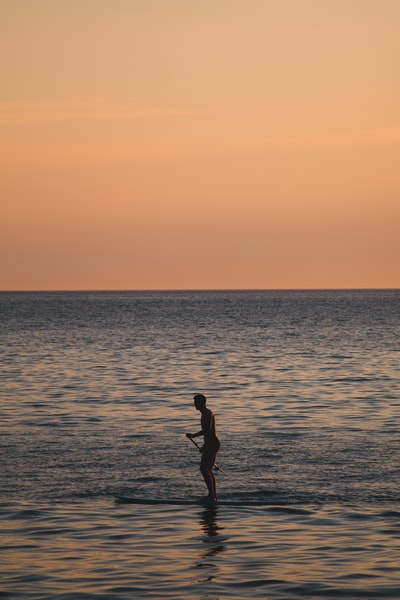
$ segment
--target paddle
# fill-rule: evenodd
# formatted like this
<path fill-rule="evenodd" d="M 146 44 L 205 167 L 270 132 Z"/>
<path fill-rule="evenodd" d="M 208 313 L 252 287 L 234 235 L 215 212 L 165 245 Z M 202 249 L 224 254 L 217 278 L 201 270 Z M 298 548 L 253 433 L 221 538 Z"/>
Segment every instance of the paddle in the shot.
<path fill-rule="evenodd" d="M 198 448 L 199 452 L 202 452 L 202 450 L 201 448 L 193 438 L 187 435 L 186 437 L 192 441 L 194 445 Z M 218 465 L 217 463 L 214 463 L 213 468 L 214 466 L 214 469 L 222 473 L 225 473 Z"/>

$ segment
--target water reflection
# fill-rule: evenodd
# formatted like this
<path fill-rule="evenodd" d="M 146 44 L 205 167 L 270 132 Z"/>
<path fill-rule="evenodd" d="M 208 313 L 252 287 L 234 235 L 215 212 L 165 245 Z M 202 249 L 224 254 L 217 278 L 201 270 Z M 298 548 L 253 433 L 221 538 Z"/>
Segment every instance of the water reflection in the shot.
<path fill-rule="evenodd" d="M 219 553 L 225 551 L 225 544 L 226 538 L 221 536 L 220 533 L 224 528 L 217 523 L 217 507 L 207 507 L 199 514 L 201 527 L 205 535 L 202 540 L 205 545 L 204 549 L 200 554 L 199 558 L 194 567 L 206 570 L 203 576 L 198 582 L 212 581 L 216 576 L 218 572 L 218 567 L 216 561 L 210 559 L 215 559 Z"/>

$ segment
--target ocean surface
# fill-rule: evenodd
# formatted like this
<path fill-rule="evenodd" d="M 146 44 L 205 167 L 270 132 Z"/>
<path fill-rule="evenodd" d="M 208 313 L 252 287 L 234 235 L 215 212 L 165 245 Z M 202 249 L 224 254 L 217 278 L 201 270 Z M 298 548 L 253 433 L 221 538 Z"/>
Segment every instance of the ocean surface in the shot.
<path fill-rule="evenodd" d="M 142 598 L 203 600 L 232 599 L 400 599 L 400 290 L 357 291 L 292 291 L 0 293 L 0 434 L 0 597 L 16 599 Z M 116 496 L 193 499 L 207 494 L 198 469 L 200 453 L 184 435 L 201 429 L 192 394 L 203 393 L 216 416 L 221 449 L 216 460 L 225 473 L 216 473 L 219 499 L 243 501 L 243 506 L 124 505 L 115 502 Z M 265 501 L 265 507 L 245 506 L 246 501 Z"/>

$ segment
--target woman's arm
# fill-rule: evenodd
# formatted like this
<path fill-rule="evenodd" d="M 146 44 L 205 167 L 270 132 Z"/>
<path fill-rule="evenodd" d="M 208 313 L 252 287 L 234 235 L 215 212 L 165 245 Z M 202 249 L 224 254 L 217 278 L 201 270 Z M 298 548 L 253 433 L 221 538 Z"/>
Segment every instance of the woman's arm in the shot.
<path fill-rule="evenodd" d="M 200 431 L 194 434 L 186 433 L 186 435 L 188 438 L 192 438 L 202 436 L 204 435 L 203 430 Z"/>

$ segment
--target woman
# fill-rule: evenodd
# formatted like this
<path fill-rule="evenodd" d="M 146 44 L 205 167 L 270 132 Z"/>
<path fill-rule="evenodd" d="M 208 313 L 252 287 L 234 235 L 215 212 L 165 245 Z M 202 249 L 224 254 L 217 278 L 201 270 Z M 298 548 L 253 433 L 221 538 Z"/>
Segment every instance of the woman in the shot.
<path fill-rule="evenodd" d="M 213 468 L 215 461 L 216 455 L 220 447 L 220 443 L 216 433 L 216 424 L 215 417 L 211 410 L 206 407 L 206 396 L 197 393 L 194 397 L 194 402 L 195 408 L 201 412 L 201 430 L 194 434 L 186 433 L 187 438 L 194 438 L 200 436 L 204 436 L 204 444 L 201 450 L 202 456 L 200 464 L 200 470 L 208 489 L 208 500 L 217 501 L 216 486 L 216 481 L 213 472 Z"/>

